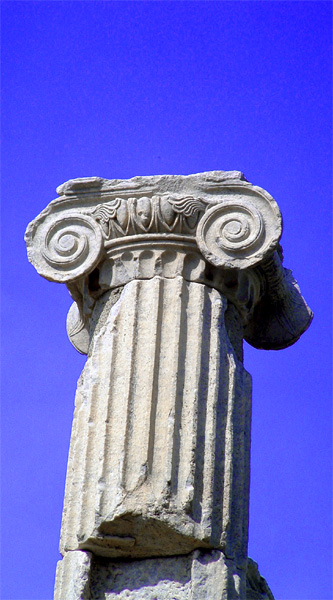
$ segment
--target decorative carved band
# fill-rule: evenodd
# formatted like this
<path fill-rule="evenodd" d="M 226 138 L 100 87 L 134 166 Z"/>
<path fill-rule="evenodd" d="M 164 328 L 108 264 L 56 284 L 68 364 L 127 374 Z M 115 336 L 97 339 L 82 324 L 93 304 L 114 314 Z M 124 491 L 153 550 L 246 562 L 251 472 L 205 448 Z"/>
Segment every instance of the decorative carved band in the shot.
<path fill-rule="evenodd" d="M 131 235 L 146 233 L 176 233 L 195 234 L 199 213 L 204 212 L 206 205 L 202 200 L 191 197 L 178 198 L 168 195 L 151 197 L 144 196 L 136 198 L 117 198 L 97 206 L 91 215 L 100 223 L 105 239 L 111 239 Z"/>
<path fill-rule="evenodd" d="M 115 240 L 109 241 L 106 251 L 106 257 L 96 270 L 95 288 L 81 292 L 78 288 L 74 291 L 74 283 L 69 286 L 72 297 L 76 300 L 69 311 L 67 321 L 67 333 L 72 344 L 80 353 L 87 354 L 89 345 L 89 322 L 96 299 L 108 290 L 116 290 L 135 280 L 148 280 L 158 277 L 168 280 L 179 277 L 188 282 L 197 282 L 219 291 L 236 306 L 242 318 L 243 325 L 247 325 L 255 307 L 259 300 L 263 284 L 262 279 L 254 270 L 225 272 L 210 264 L 203 258 L 193 239 L 178 235 L 168 236 L 164 239 L 162 234 L 151 236 L 143 236 L 139 240 L 136 236 L 120 239 L 116 245 Z M 87 304 L 83 302 L 83 297 L 87 300 L 87 295 L 91 301 Z M 150 237 L 154 239 L 152 244 Z"/>
<path fill-rule="evenodd" d="M 220 193 L 209 197 L 196 197 L 184 194 L 179 196 L 167 194 L 131 197 L 116 197 L 89 209 L 83 207 L 76 212 L 64 209 L 61 213 L 48 210 L 29 226 L 26 236 L 30 259 L 41 275 L 53 281 L 70 282 L 90 273 L 102 257 L 105 248 L 125 237 L 139 242 L 149 236 L 153 244 L 156 235 L 177 236 L 196 242 L 205 259 L 217 267 L 224 269 L 246 269 L 260 263 L 274 252 L 280 238 L 282 229 L 280 212 L 274 200 L 264 191 L 245 184 L 220 189 Z"/>

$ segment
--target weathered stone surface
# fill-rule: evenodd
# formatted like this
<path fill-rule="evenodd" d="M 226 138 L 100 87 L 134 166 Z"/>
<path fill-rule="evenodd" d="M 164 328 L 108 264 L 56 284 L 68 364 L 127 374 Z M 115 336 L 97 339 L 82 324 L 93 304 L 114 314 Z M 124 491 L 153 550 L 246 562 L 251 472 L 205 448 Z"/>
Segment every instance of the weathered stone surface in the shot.
<path fill-rule="evenodd" d="M 258 264 L 273 253 L 276 248 L 282 232 L 282 219 L 277 205 L 271 196 L 259 188 L 244 186 L 241 194 L 231 187 L 223 196 L 223 200 L 214 206 L 208 208 L 199 222 L 196 235 L 199 248 L 207 260 L 216 266 L 226 269 L 246 269 Z"/>
<path fill-rule="evenodd" d="M 223 316 L 228 303 L 215 289 L 177 277 L 170 279 L 157 278 L 132 282 L 126 285 L 117 302 L 106 293 L 97 301 L 92 318 L 92 339 L 88 359 L 78 387 L 67 478 L 60 550 L 88 549 L 103 556 L 155 556 L 185 554 L 197 547 L 217 547 L 241 564 L 246 560 L 250 437 L 250 378 L 237 358 L 226 332 Z"/>
<path fill-rule="evenodd" d="M 91 600 L 90 583 L 90 574 L 92 554 L 88 552 L 70 552 L 65 555 L 63 559 L 59 561 L 57 565 L 54 600 Z"/>
<path fill-rule="evenodd" d="M 169 557 L 131 561 L 114 562 L 98 560 L 94 561 L 91 576 L 91 600 L 110 600 L 116 598 L 120 600 L 153 600 L 157 599 L 164 600 L 172 598 L 176 600 L 186 600 L 190 597 L 191 589 L 191 562 L 187 556 Z"/>
<path fill-rule="evenodd" d="M 259 572 L 257 563 L 251 559 L 248 559 L 246 574 L 246 600 L 274 600 L 273 595 L 265 579 L 261 576 Z"/>
<path fill-rule="evenodd" d="M 256 270 L 258 276 L 263 275 L 265 283 L 263 292 L 259 303 L 254 308 L 253 315 L 246 326 L 244 332 L 244 337 L 248 343 L 257 348 L 279 350 L 287 347 L 296 342 L 312 320 L 312 313 L 303 298 L 291 271 L 282 267 L 282 250 L 280 247 L 278 252 L 274 252 L 272 256 L 260 265 Z"/>
<path fill-rule="evenodd" d="M 82 551 L 67 552 L 65 559 L 58 563 L 58 573 L 62 569 L 62 579 L 58 579 L 58 594 L 54 600 L 202 600 L 233 600 L 239 598 L 243 600 L 275 600 L 264 578 L 261 577 L 256 563 L 249 558 L 246 570 L 239 570 L 217 550 L 206 551 L 197 550 L 188 555 L 174 557 L 154 558 L 138 560 L 112 560 L 94 556 Z M 87 575 L 90 566 L 89 579 Z"/>

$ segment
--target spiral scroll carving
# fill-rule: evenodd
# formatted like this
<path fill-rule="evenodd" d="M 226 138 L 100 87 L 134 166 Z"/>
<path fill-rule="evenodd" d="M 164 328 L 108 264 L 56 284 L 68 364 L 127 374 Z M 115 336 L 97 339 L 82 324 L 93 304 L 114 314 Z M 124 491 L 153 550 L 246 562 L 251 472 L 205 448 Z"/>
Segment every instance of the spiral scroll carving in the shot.
<path fill-rule="evenodd" d="M 273 252 L 280 238 L 282 230 L 281 223 L 281 217 L 276 203 L 271 199 L 259 195 L 249 198 L 235 197 L 227 199 L 207 210 L 198 225 L 197 234 L 197 242 L 202 253 L 208 261 L 218 267 L 233 269 L 243 269 L 251 267 L 259 263 Z"/>
<path fill-rule="evenodd" d="M 36 255 L 35 265 L 39 273 L 50 280 L 58 282 L 67 282 L 72 281 L 90 272 L 96 265 L 99 260 L 103 246 L 102 233 L 99 226 L 94 219 L 87 215 L 76 213 L 71 213 L 47 219 L 40 225 L 32 242 L 39 251 Z"/>

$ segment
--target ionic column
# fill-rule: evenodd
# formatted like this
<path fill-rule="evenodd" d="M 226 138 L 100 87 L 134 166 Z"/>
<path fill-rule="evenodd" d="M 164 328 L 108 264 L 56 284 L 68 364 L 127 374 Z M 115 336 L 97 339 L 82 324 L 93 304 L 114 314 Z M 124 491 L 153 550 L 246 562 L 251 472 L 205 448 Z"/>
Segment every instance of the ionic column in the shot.
<path fill-rule="evenodd" d="M 282 268 L 279 242 L 282 233 L 281 215 L 275 201 L 266 191 L 249 184 L 239 172 L 213 172 L 190 176 L 137 177 L 126 181 L 93 178 L 73 180 L 58 188 L 59 196 L 28 227 L 26 236 L 29 258 L 41 275 L 53 281 L 65 282 L 74 300 L 67 322 L 69 338 L 78 351 L 89 355 L 77 388 L 66 484 L 60 549 L 65 559 L 59 565 L 55 599 L 97 598 L 97 587 L 106 598 L 116 597 L 105 571 L 105 564 L 112 570 L 115 561 L 126 558 L 129 574 L 142 567 L 138 559 L 161 561 L 162 557 L 175 557 L 178 566 L 182 560 L 189 574 L 179 598 L 246 599 L 247 536 L 248 536 L 249 464 L 250 464 L 251 380 L 242 363 L 242 341 L 244 337 L 256 347 L 281 349 L 295 342 L 311 321 L 310 313 L 289 271 Z M 168 568 L 170 558 L 164 558 L 163 567 Z"/>

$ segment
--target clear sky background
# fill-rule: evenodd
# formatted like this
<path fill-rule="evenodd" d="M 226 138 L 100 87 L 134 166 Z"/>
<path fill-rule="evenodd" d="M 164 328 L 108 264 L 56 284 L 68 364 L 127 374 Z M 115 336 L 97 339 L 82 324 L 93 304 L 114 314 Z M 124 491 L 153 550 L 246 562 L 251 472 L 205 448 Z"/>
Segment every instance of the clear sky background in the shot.
<path fill-rule="evenodd" d="M 71 300 L 65 286 L 44 281 L 27 261 L 23 235 L 27 224 L 56 196 L 55 188 L 68 179 L 85 176 L 116 178 L 158 174 L 187 174 L 210 170 L 241 170 L 251 182 L 268 190 L 279 203 L 284 219 L 283 247 L 286 267 L 291 268 L 315 316 L 312 326 L 293 347 L 280 351 L 259 351 L 245 345 L 245 366 L 253 377 L 253 421 L 249 555 L 257 561 L 277 600 L 331 600 L 331 400 L 330 371 L 331 265 L 330 261 L 331 173 L 331 2 L 309 1 L 148 1 L 2 1 L 2 104 L 3 156 L 2 233 L 3 245 L 2 280 L 2 378 L 2 600 L 51 600 L 58 549 L 66 469 L 76 383 L 85 361 L 68 342 L 64 327 Z"/>

